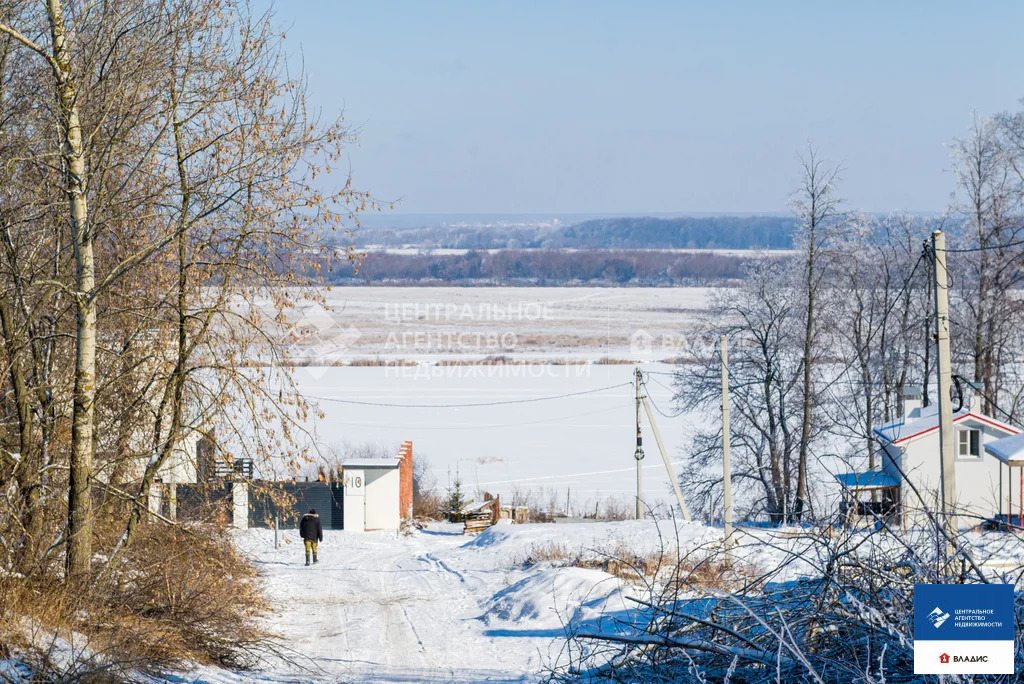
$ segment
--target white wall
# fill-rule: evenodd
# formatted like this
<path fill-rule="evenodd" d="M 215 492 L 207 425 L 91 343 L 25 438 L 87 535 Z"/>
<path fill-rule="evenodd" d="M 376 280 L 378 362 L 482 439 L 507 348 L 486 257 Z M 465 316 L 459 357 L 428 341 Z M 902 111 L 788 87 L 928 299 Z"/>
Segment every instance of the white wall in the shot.
<path fill-rule="evenodd" d="M 232 498 L 233 526 L 237 529 L 248 529 L 249 501 L 248 497 L 249 491 L 249 486 L 247 482 L 232 482 Z"/>
<path fill-rule="evenodd" d="M 365 495 L 366 491 L 365 482 L 365 473 L 362 469 L 344 468 L 344 477 L 343 505 L 344 517 L 344 531 L 349 532 L 361 532 L 366 530 L 365 515 Z"/>
<path fill-rule="evenodd" d="M 179 443 L 175 446 L 158 473 L 160 480 L 166 483 L 197 483 L 197 446 L 202 437 L 199 432 L 192 430 L 187 430 Z"/>
<path fill-rule="evenodd" d="M 400 493 L 400 475 L 398 466 L 393 468 L 370 468 L 365 470 L 366 484 L 365 515 L 365 529 L 370 530 L 398 530 L 400 525 L 399 497 Z"/>
<path fill-rule="evenodd" d="M 981 429 L 982 459 L 955 460 L 955 474 L 957 493 L 956 509 L 964 515 L 958 522 L 961 527 L 970 527 L 979 523 L 978 517 L 985 518 L 993 516 L 999 512 L 999 461 L 984 452 L 984 443 L 1006 436 L 1002 431 L 998 431 L 982 423 L 967 419 L 957 422 L 953 437 L 956 441 L 956 430 L 963 428 Z M 939 444 L 939 432 L 936 430 L 899 447 L 888 446 L 884 468 L 898 477 L 898 470 L 892 467 L 891 461 L 895 460 L 902 468 L 930 509 L 936 510 L 941 481 L 941 458 Z M 921 509 L 921 499 L 908 487 L 904 486 L 902 490 L 904 506 L 910 511 Z M 908 526 L 917 527 L 926 524 L 926 517 L 921 513 L 911 513 L 907 520 Z M 958 443 L 954 440 L 954 455 Z M 1007 485 L 1004 481 L 1004 498 Z"/>

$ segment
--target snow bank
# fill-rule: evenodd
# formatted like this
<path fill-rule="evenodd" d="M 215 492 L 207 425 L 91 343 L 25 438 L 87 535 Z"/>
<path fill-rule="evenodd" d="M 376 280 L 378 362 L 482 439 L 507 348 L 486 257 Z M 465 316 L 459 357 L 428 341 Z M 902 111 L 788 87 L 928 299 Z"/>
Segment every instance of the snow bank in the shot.
<path fill-rule="evenodd" d="M 722 530 L 702 523 L 665 520 L 553 524 L 497 525 L 486 530 L 461 546 L 455 553 L 472 555 L 478 565 L 483 558 L 489 560 L 495 568 L 506 568 L 548 551 L 555 550 L 570 558 L 600 559 L 628 554 L 647 556 L 664 552 L 674 556 L 677 548 L 685 552 L 705 547 L 710 551 L 720 544 Z"/>
<path fill-rule="evenodd" d="M 496 593 L 488 603 L 483 617 L 488 626 L 503 623 L 515 626 L 517 630 L 561 629 L 566 626 L 597 622 L 614 613 L 625 613 L 630 607 L 625 597 L 634 595 L 629 587 L 616 577 L 599 570 L 579 568 L 552 568 L 536 572 Z"/>

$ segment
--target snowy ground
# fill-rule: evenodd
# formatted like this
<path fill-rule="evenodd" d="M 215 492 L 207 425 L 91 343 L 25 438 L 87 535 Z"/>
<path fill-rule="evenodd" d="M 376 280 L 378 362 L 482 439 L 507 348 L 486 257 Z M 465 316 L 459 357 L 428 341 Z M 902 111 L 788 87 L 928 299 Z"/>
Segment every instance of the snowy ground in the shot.
<path fill-rule="evenodd" d="M 676 549 L 695 558 L 710 556 L 720 549 L 722 529 L 691 523 L 646 520 L 610 523 L 498 525 L 473 538 L 461 534 L 461 525 L 436 524 L 407 536 L 388 532 L 355 533 L 326 530 L 319 565 L 304 568 L 302 548 L 294 531 L 282 532 L 280 549 L 274 549 L 272 530 L 252 530 L 236 533 L 236 543 L 261 566 L 275 613 L 268 618 L 268 628 L 280 636 L 290 655 L 269 660 L 254 672 L 234 672 L 203 667 L 179 674 L 173 681 L 214 684 L 253 682 L 534 682 L 550 668 L 565 663 L 565 630 L 629 631 L 631 625 L 646 625 L 645 618 L 626 597 L 649 597 L 643 584 L 627 583 L 600 570 L 566 566 L 566 561 L 523 562 L 547 549 L 558 548 L 569 558 L 608 558 L 627 549 L 642 555 L 665 550 L 674 559 Z M 798 529 L 739 528 L 735 559 L 760 572 L 776 570 L 784 558 L 790 559 L 771 579 L 779 583 L 818 575 L 816 553 Z M 1024 549 L 1018 537 L 1002 533 L 966 533 L 965 538 L 975 549 L 976 558 L 996 581 L 1015 581 L 1002 574 L 1020 566 Z M 898 541 L 882 536 L 881 543 Z"/>
<path fill-rule="evenodd" d="M 417 369 L 369 367 L 297 368 L 293 374 L 300 391 L 324 413 L 302 422 L 314 452 L 329 455 L 337 445 L 381 444 L 393 449 L 404 440 L 413 440 L 415 458 L 427 458 L 442 490 L 457 473 L 469 493 L 481 488 L 508 499 L 516 487 L 552 493 L 563 509 L 568 498 L 574 514 L 592 513 L 596 501 L 614 496 L 631 505 L 635 490 L 635 397 L 632 366 L 608 366 L 541 366 L 438 368 L 436 373 L 415 373 Z M 643 463 L 646 497 L 652 507 L 671 498 L 669 480 L 644 417 L 647 457 Z M 678 460 L 688 432 L 702 417 L 688 414 L 671 418 L 660 416 L 659 428 L 671 457 Z M 653 402 L 667 413 L 672 411 L 671 377 L 657 375 L 648 388 Z M 528 400 L 568 394 L 575 395 L 533 402 Z M 667 373 L 670 366 L 644 366 Z M 462 406 L 512 401 L 525 403 Z"/>
<path fill-rule="evenodd" d="M 275 659 L 256 672 L 241 673 L 205 668 L 182 674 L 179 681 L 230 684 L 246 681 L 277 682 L 532 682 L 563 657 L 565 625 L 620 629 L 611 621 L 643 619 L 623 597 L 642 593 L 643 587 L 630 586 L 601 570 L 562 567 L 548 561 L 526 566 L 524 559 L 554 544 L 573 554 L 602 556 L 626 545 L 639 552 L 676 544 L 671 522 L 658 525 L 651 521 L 563 525 L 500 525 L 474 538 L 461 534 L 461 526 L 437 525 L 408 536 L 382 532 L 360 534 L 326 531 L 319 564 L 306 569 L 296 532 L 283 532 L 281 548 L 274 550 L 272 531 L 252 530 L 236 535 L 239 546 L 254 557 L 265 572 L 266 589 L 277 609 L 268 624 L 294 653 L 288 660 Z M 684 549 L 715 545 L 722 531 L 699 524 L 680 524 L 679 540 Z M 769 565 L 773 558 L 757 556 L 751 561 Z M 791 572 L 811 571 L 808 565 Z"/>
<path fill-rule="evenodd" d="M 519 360 L 595 360 L 606 357 L 618 360 L 659 360 L 702 353 L 703 342 L 694 336 L 719 288 L 580 288 L 336 287 L 317 291 L 324 297 L 324 304 L 304 302 L 289 315 L 291 330 L 302 337 L 286 351 L 292 362 L 325 365 L 384 360 L 427 361 L 478 359 L 499 354 Z"/>

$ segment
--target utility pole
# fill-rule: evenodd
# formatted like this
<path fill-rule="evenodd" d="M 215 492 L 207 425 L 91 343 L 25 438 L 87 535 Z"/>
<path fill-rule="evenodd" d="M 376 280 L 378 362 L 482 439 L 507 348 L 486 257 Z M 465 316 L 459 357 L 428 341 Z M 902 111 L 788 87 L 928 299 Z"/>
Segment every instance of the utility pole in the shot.
<path fill-rule="evenodd" d="M 674 491 L 678 503 L 684 518 L 688 522 L 692 520 L 690 513 L 684 499 L 668 455 L 661 438 L 650 402 L 646 394 L 641 393 L 641 400 L 648 416 L 653 434 Z"/>
<path fill-rule="evenodd" d="M 954 430 L 951 401 L 951 364 L 946 239 L 943 231 L 935 231 L 932 236 L 932 249 L 934 260 L 935 298 L 938 380 L 938 408 L 941 467 L 941 511 L 942 523 L 947 533 L 947 555 L 951 557 L 956 551 L 953 543 L 958 531 L 957 519 L 955 514 L 956 498 L 954 447 Z"/>
<path fill-rule="evenodd" d="M 721 336 L 721 367 L 722 401 L 723 455 L 724 520 L 724 533 L 727 564 L 731 562 L 731 548 L 734 544 L 733 533 L 733 516 L 731 478 L 731 443 L 730 420 L 728 362 L 728 341 L 726 336 Z"/>
<path fill-rule="evenodd" d="M 635 374 L 636 418 L 636 448 L 634 453 L 634 457 L 636 462 L 636 507 L 635 516 L 637 520 L 643 519 L 642 463 L 644 456 L 642 445 L 641 420 L 641 390 L 642 376 L 639 367 L 635 367 Z"/>

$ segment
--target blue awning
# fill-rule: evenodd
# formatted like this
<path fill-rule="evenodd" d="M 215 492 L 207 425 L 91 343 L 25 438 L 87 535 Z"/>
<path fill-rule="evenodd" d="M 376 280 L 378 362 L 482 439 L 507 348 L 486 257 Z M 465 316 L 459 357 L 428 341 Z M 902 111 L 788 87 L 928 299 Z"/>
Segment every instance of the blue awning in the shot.
<path fill-rule="evenodd" d="M 842 486 L 848 489 L 875 489 L 895 487 L 900 487 L 899 479 L 892 475 L 884 472 L 876 471 L 866 471 L 868 472 L 839 474 L 834 476 Z"/>

